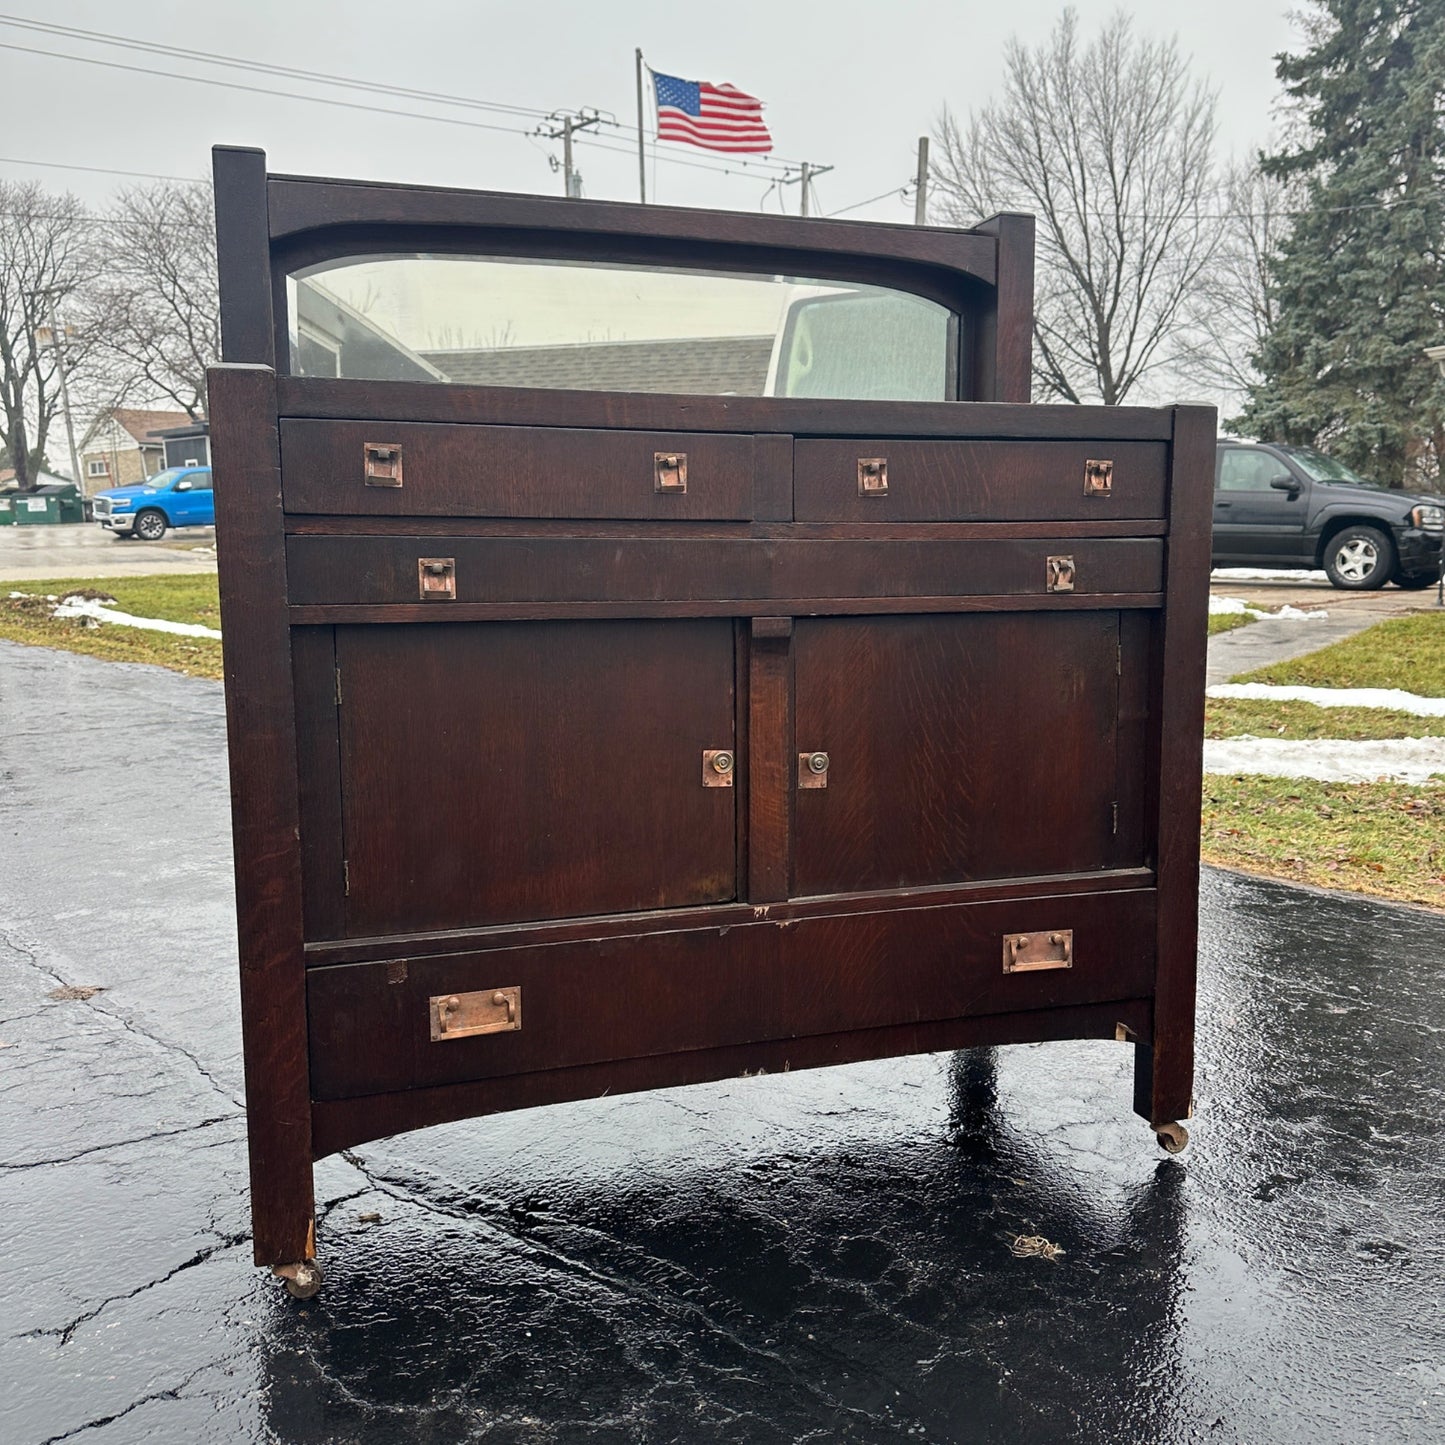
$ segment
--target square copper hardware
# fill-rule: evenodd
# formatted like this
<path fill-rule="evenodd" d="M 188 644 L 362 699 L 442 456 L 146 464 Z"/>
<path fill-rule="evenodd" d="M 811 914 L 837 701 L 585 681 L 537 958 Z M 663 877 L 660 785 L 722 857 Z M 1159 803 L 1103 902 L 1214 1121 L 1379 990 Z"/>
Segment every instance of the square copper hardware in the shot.
<path fill-rule="evenodd" d="M 733 788 L 736 768 L 735 754 L 729 750 L 708 749 L 702 752 L 702 786 L 710 788 Z"/>
<path fill-rule="evenodd" d="M 860 496 L 877 496 L 886 495 L 888 491 L 887 458 L 859 458 L 858 463 L 858 491 Z"/>
<path fill-rule="evenodd" d="M 798 788 L 803 789 L 827 789 L 828 783 L 829 755 L 825 752 L 803 752 L 798 754 Z"/>
<path fill-rule="evenodd" d="M 654 457 L 655 467 L 655 492 L 687 493 L 687 457 L 685 453 L 673 453 L 657 452 Z"/>
<path fill-rule="evenodd" d="M 434 996 L 429 999 L 431 1041 L 446 1041 L 485 1034 L 520 1030 L 522 1026 L 520 986 L 490 988 L 471 992 Z"/>
<path fill-rule="evenodd" d="M 1028 934 L 1005 935 L 1003 939 L 1003 972 L 1009 973 L 1063 969 L 1072 968 L 1073 930 L 1054 930 Z"/>
<path fill-rule="evenodd" d="M 421 600 L 456 600 L 455 560 L 451 558 L 419 558 L 418 563 L 419 593 Z"/>
<path fill-rule="evenodd" d="M 1084 492 L 1085 496 L 1111 496 L 1114 464 L 1112 460 L 1085 460 Z"/>
<path fill-rule="evenodd" d="M 399 444 L 366 442 L 364 446 L 364 481 L 367 486 L 399 488 L 403 486 L 402 459 L 402 449 Z"/>
<path fill-rule="evenodd" d="M 1075 564 L 1072 556 L 1048 556 L 1047 561 L 1047 591 L 1051 593 L 1073 592 L 1075 584 Z"/>

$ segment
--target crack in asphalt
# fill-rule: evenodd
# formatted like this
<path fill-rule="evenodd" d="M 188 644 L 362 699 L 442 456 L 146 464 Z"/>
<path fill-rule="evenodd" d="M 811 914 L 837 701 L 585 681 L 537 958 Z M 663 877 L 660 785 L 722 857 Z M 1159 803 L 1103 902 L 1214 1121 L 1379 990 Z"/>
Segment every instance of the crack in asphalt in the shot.
<path fill-rule="evenodd" d="M 96 1318 L 112 1304 L 127 1302 L 206 1262 L 216 1255 L 238 1247 L 248 1241 L 249 1235 L 222 1236 L 217 1244 L 198 1251 L 188 1259 L 175 1266 L 164 1274 L 123 1293 L 107 1297 L 93 1307 L 62 1326 L 42 1328 L 28 1331 L 19 1338 L 56 1338 L 61 1348 L 67 1345 L 78 1328 Z M 109 1424 L 110 1419 L 96 1423 Z"/>
<path fill-rule="evenodd" d="M 146 1405 L 164 1400 L 178 1400 L 182 1398 L 181 1392 L 195 1379 L 213 1365 L 209 1362 L 193 1371 L 177 1385 L 165 1390 L 153 1392 L 133 1402 L 114 1414 L 89 1421 L 72 1429 L 45 1439 L 39 1445 L 60 1445 L 64 1441 L 70 1440 L 88 1431 L 105 1427 L 114 1423 Z"/>
<path fill-rule="evenodd" d="M 678 1320 L 690 1320 L 736 1348 L 744 1358 L 777 1367 L 793 1387 L 832 1411 L 877 1425 L 884 1424 L 906 1435 L 901 1427 L 835 1398 L 813 1381 L 805 1379 L 776 1349 L 746 1339 L 735 1329 L 718 1320 L 704 1304 L 679 1298 L 675 1293 L 663 1297 L 647 1282 L 633 1283 L 615 1273 L 589 1264 L 523 1229 L 510 1230 L 477 1214 L 441 1204 L 378 1176 L 356 1151 L 344 1150 L 341 1156 L 361 1173 L 378 1193 L 467 1226 L 497 1241 L 527 1248 L 537 1259 L 621 1299 L 646 1303 Z M 673 1260 L 640 1249 L 641 1257 L 663 1267 L 669 1275 L 700 1287 L 706 1282 Z M 592 1234 L 614 1245 L 616 1238 L 573 1221 L 567 1226 L 576 1232 Z M 851 1362 L 860 1375 L 871 1372 L 857 1360 Z M 312 1359 L 320 1372 L 330 1379 L 321 1363 Z"/>
<path fill-rule="evenodd" d="M 98 994 L 89 999 L 72 1001 L 119 1025 L 134 1036 L 141 1038 L 165 1051 L 177 1054 L 185 1058 L 212 1089 L 226 1098 L 240 1111 L 244 1111 L 244 1101 L 214 1077 L 197 1055 L 178 1043 L 157 1036 L 123 1014 L 99 1006 L 96 1000 L 103 995 Z M 70 981 L 40 961 L 35 951 L 20 944 L 9 931 L 0 933 L 0 944 L 9 949 L 37 972 L 61 987 L 71 987 Z"/>
<path fill-rule="evenodd" d="M 162 1130 L 135 1137 L 94 1145 L 77 1151 L 73 1154 L 18 1163 L 0 1162 L 0 1172 L 19 1172 L 42 1167 L 67 1164 L 100 1153 L 166 1138 L 171 1138 L 209 1128 L 222 1123 L 245 1120 L 243 1111 L 210 1118 L 174 1129 Z"/>

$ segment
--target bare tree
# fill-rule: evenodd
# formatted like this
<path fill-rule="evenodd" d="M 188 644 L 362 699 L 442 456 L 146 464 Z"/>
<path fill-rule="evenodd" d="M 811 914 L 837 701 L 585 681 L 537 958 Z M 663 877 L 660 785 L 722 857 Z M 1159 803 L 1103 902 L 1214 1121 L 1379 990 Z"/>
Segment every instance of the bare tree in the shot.
<path fill-rule="evenodd" d="M 0 446 L 21 488 L 33 488 L 44 459 L 51 428 L 60 407 L 56 346 L 42 344 L 42 328 L 48 327 L 52 308 L 63 314 L 94 277 L 93 223 L 74 196 L 48 193 L 36 182 L 17 184 L 0 180 L 0 428 Z M 94 349 L 94 334 L 83 330 L 74 340 L 54 339 L 65 346 L 65 362 L 72 372 L 82 371 Z"/>
<path fill-rule="evenodd" d="M 1264 175 L 1256 162 L 1234 163 L 1225 171 L 1220 188 L 1220 229 L 1218 246 L 1190 305 L 1192 340 L 1179 359 L 1190 375 L 1211 382 L 1240 404 L 1259 378 L 1254 363 L 1276 321 L 1277 302 L 1269 286 L 1269 269 L 1299 201 L 1294 184 Z"/>
<path fill-rule="evenodd" d="M 1207 214 L 1213 195 L 1214 93 L 1191 81 L 1177 42 L 1140 40 L 1126 15 L 1117 13 L 1091 42 L 1082 43 L 1076 12 L 1066 9 L 1049 40 L 1031 49 L 1014 37 L 1006 47 L 1003 95 L 960 123 L 946 109 L 937 128 L 938 158 L 932 171 L 943 217 L 966 225 L 1001 210 L 1028 210 L 1037 216 L 1035 367 L 1037 390 L 1045 398 L 1120 404 L 1147 376 L 1167 363 L 1188 301 L 1214 249 L 1217 227 Z"/>
<path fill-rule="evenodd" d="M 94 301 L 104 318 L 104 349 L 113 391 L 151 403 L 164 396 L 195 420 L 205 411 L 205 369 L 220 358 L 220 331 L 212 193 L 208 182 L 187 184 L 163 183 L 122 189 L 106 222 L 107 276 Z"/>

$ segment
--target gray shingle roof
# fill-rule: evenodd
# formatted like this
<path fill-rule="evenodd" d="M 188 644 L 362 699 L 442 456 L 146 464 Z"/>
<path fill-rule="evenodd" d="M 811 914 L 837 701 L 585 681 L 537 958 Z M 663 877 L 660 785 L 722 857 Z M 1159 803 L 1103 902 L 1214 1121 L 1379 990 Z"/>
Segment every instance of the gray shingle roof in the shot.
<path fill-rule="evenodd" d="M 571 344 L 555 346 L 436 351 L 420 353 L 455 383 L 521 387 L 668 393 L 762 395 L 773 341 L 771 335 Z"/>

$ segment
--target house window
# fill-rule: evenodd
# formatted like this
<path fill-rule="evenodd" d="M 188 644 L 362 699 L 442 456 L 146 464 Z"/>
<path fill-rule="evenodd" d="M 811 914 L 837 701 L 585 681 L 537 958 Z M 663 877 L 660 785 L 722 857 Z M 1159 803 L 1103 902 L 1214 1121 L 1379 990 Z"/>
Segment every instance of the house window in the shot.
<path fill-rule="evenodd" d="M 296 342 L 298 370 L 303 375 L 338 377 L 341 373 L 341 352 L 339 343 L 316 327 L 303 322 L 298 325 Z"/>
<path fill-rule="evenodd" d="M 90 459 L 87 463 L 87 475 L 92 478 L 109 476 L 109 465 L 105 459 Z"/>

